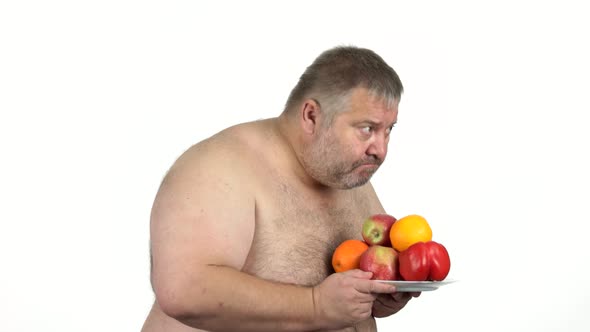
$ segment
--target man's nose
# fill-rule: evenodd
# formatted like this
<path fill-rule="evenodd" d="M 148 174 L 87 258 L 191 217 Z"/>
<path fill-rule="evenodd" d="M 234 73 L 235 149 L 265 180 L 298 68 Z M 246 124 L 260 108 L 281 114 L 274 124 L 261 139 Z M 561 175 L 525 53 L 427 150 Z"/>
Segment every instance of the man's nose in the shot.
<path fill-rule="evenodd" d="M 386 138 L 380 135 L 375 135 L 367 151 L 367 154 L 373 156 L 382 162 L 385 158 L 387 153 L 387 142 Z"/>

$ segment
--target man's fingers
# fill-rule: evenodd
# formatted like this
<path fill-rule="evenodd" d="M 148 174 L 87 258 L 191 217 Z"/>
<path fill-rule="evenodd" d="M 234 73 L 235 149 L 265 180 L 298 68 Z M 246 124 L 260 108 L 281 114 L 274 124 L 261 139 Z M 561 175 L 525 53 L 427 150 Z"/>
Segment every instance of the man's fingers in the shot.
<path fill-rule="evenodd" d="M 393 294 L 392 293 L 392 297 L 395 302 L 407 302 L 411 297 L 411 295 L 409 293 L 405 292 L 397 292 Z"/>
<path fill-rule="evenodd" d="M 368 280 L 372 277 L 373 273 L 360 270 L 361 269 L 352 269 L 354 270 L 350 270 L 343 272 L 342 273 L 352 277 L 363 279 L 367 279 Z"/>
<path fill-rule="evenodd" d="M 376 281 L 372 280 L 364 280 L 356 283 L 355 289 L 361 293 L 374 294 L 385 294 L 394 293 L 396 289 L 394 285 L 386 283 Z"/>
<path fill-rule="evenodd" d="M 385 296 L 381 296 L 377 297 L 375 301 L 382 305 L 382 306 L 387 308 L 389 309 L 393 309 L 395 305 L 396 302 L 391 298 L 388 298 L 386 294 Z"/>

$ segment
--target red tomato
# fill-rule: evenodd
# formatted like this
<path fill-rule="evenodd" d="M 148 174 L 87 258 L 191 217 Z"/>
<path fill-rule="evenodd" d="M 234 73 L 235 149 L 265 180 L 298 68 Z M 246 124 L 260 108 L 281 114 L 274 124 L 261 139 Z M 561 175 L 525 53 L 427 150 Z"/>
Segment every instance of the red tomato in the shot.
<path fill-rule="evenodd" d="M 427 281 L 425 280 L 438 281 L 443 280 L 448 274 L 450 270 L 450 258 L 446 249 L 442 244 L 432 241 L 426 242 L 419 242 L 412 245 L 407 249 L 399 253 L 399 271 L 403 279 L 407 281 Z"/>

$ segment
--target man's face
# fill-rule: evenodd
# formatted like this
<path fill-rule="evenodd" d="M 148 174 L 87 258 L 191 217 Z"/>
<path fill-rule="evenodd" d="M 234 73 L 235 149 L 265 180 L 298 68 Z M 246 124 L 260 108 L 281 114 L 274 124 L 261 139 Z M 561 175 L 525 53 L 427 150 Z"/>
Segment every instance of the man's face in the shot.
<path fill-rule="evenodd" d="M 331 126 L 319 128 L 310 147 L 304 154 L 303 162 L 310 176 L 324 185 L 341 189 L 350 189 L 367 183 L 386 157 L 390 131 L 397 120 L 398 103 L 388 108 L 386 104 L 380 100 L 369 95 L 366 89 L 355 89 L 350 98 L 350 110 L 335 115 Z"/>

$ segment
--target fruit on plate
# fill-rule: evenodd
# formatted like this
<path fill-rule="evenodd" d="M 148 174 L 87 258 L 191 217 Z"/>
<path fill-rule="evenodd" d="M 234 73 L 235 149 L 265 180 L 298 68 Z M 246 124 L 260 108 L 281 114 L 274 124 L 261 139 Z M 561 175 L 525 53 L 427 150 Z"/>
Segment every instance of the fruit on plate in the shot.
<path fill-rule="evenodd" d="M 396 218 L 390 215 L 386 214 L 374 214 L 367 218 L 364 222 L 362 228 L 362 236 L 365 242 L 369 245 L 377 245 L 390 246 L 390 232 L 392 225 L 396 222 Z"/>
<path fill-rule="evenodd" d="M 379 245 L 372 245 L 360 256 L 360 264 L 359 268 L 364 271 L 374 273 L 371 279 L 378 280 L 395 280 L 399 279 L 398 266 L 398 253 L 393 248 Z"/>
<path fill-rule="evenodd" d="M 426 242 L 432 240 L 432 231 L 426 219 L 420 215 L 412 214 L 399 219 L 392 226 L 390 232 L 390 240 L 393 248 L 400 252 L 404 251 L 412 245 L 418 242 Z"/>
<path fill-rule="evenodd" d="M 399 272 L 404 281 L 441 281 L 445 279 L 450 270 L 450 259 L 447 249 L 441 244 L 434 241 L 417 242 L 405 250 L 399 253 Z"/>
<path fill-rule="evenodd" d="M 354 239 L 349 239 L 342 242 L 334 251 L 332 257 L 332 265 L 336 273 L 337 272 L 343 272 L 348 270 L 357 269 L 359 268 L 361 255 L 367 250 L 369 246 L 364 242 L 360 240 Z"/>

